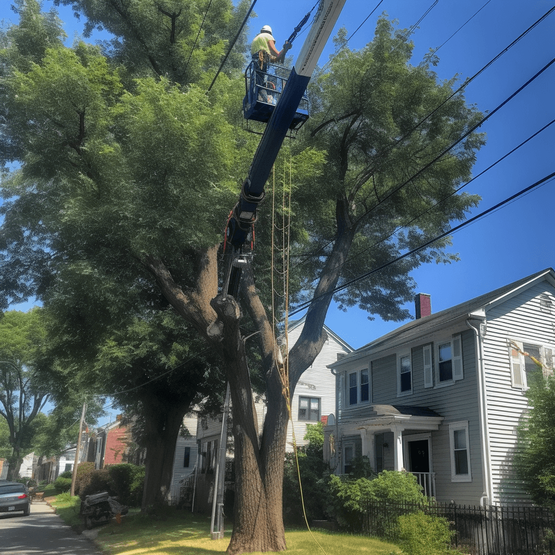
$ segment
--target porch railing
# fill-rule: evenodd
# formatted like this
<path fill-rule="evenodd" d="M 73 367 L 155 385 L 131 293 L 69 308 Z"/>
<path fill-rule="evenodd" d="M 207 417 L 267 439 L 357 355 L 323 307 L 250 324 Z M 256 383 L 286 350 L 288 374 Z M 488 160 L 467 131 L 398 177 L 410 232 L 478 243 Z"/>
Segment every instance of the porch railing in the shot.
<path fill-rule="evenodd" d="M 423 494 L 427 497 L 435 497 L 436 493 L 435 473 L 431 472 L 410 472 L 415 475 L 419 484 L 423 489 Z"/>

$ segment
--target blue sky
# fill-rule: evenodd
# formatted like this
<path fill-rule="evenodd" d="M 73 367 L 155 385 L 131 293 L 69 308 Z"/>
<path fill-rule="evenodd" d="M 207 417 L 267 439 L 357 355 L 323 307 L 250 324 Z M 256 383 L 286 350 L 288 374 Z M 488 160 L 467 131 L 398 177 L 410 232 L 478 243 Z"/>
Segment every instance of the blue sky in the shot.
<path fill-rule="evenodd" d="M 439 64 L 435 69 L 442 80 L 458 75 L 461 81 L 472 76 L 502 51 L 554 5 L 550 0 L 468 0 L 461 2 L 444 0 L 347 0 L 337 25 L 346 28 L 349 37 L 378 5 L 376 10 L 349 41 L 350 48 L 361 48 L 372 39 L 377 17 L 384 12 L 402 28 L 412 27 L 428 12 L 412 35 L 414 46 L 414 64 L 418 63 L 429 49 L 438 47 Z M 427 265 L 411 274 L 418 284 L 418 291 L 430 294 L 434 313 L 548 267 L 555 267 L 555 250 L 552 232 L 555 207 L 555 181 L 551 181 L 518 200 L 455 234 L 451 251 L 459 254 L 461 261 L 450 265 Z M 482 171 L 555 118 L 555 63 L 487 121 L 481 130 L 487 134 L 487 144 L 478 154 L 474 175 Z M 491 112 L 531 78 L 555 57 L 555 11 L 468 86 L 465 93 L 468 102 L 474 104 L 484 113 Z M 481 195 L 483 200 L 470 216 L 481 212 L 555 171 L 555 123 L 525 146 L 468 186 L 468 192 Z M 253 36 L 263 24 L 271 24 L 279 47 L 317 0 L 258 0 L 254 10 L 258 16 L 250 24 Z M 368 321 L 366 313 L 356 309 L 344 313 L 331 308 L 326 324 L 353 347 L 359 347 L 401 324 L 392 322 Z M 82 24 L 75 20 L 70 9 L 60 8 L 60 17 L 67 23 L 66 31 L 71 39 L 82 30 Z M 0 19 L 15 21 L 15 14 L 9 10 L 9 0 L 1 0 Z M 299 54 L 304 35 L 299 36 L 290 53 L 294 58 Z M 322 66 L 333 52 L 331 41 L 319 62 Z M 52 3 L 44 1 L 45 9 Z M 407 307 L 413 311 L 412 302 Z"/>

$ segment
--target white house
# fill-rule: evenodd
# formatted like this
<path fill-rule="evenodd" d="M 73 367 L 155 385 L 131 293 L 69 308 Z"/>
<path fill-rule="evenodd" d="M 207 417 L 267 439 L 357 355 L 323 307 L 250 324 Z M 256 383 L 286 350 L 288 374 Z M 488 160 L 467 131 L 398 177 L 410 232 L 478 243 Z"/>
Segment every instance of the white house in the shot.
<path fill-rule="evenodd" d="M 512 459 L 516 444 L 516 429 L 528 406 L 526 397 L 527 381 L 532 373 L 552 373 L 555 348 L 555 271 L 548 269 L 436 314 L 428 314 L 429 296 L 417 296 L 418 309 L 423 308 L 421 317 L 351 353 L 329 366 L 336 377 L 337 392 L 334 424 L 326 427 L 325 455 L 338 473 L 347 473 L 356 454 L 368 456 L 375 471 L 405 469 L 416 474 L 428 495 L 433 495 L 440 501 L 454 501 L 459 504 L 521 504 L 531 502 L 515 475 Z"/>

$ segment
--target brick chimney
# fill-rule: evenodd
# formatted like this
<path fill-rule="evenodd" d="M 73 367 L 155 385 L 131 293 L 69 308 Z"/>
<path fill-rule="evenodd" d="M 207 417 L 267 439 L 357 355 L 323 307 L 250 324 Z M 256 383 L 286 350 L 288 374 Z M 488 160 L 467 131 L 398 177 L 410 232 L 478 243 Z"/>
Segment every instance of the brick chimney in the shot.
<path fill-rule="evenodd" d="M 431 315 L 431 295 L 427 294 L 420 293 L 415 296 L 415 315 L 416 319 L 418 319 Z"/>

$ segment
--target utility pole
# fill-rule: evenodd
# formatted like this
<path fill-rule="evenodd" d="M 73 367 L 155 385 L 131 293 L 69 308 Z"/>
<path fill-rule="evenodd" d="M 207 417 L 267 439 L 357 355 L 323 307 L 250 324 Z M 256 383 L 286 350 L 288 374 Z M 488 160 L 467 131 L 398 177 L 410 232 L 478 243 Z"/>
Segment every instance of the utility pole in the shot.
<path fill-rule="evenodd" d="M 75 485 L 76 481 L 77 469 L 79 458 L 83 426 L 85 418 L 86 410 L 86 401 L 83 405 L 81 417 L 80 421 L 78 437 L 75 456 L 73 469 L 70 495 L 73 496 L 75 495 Z"/>

